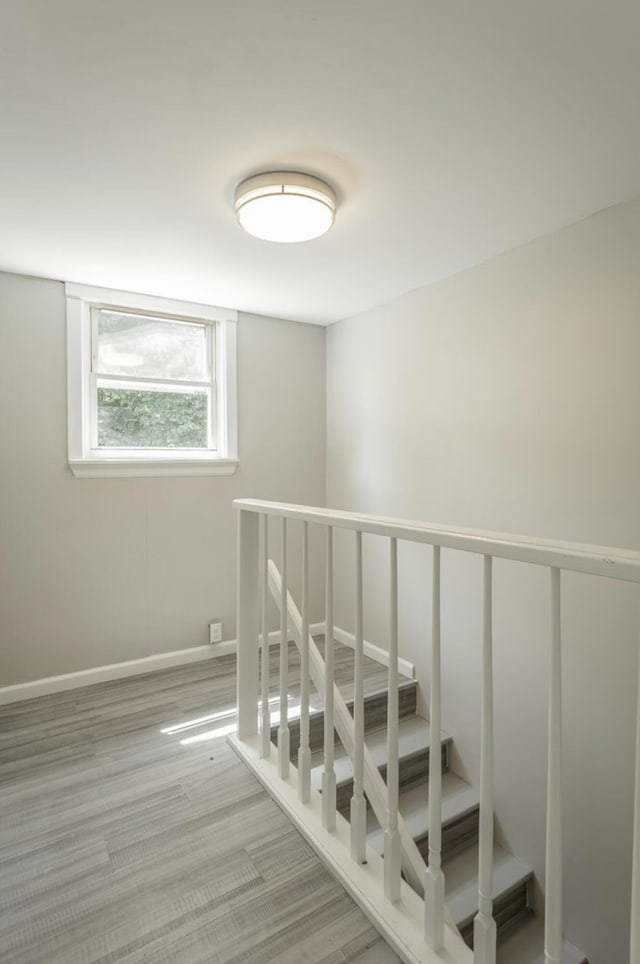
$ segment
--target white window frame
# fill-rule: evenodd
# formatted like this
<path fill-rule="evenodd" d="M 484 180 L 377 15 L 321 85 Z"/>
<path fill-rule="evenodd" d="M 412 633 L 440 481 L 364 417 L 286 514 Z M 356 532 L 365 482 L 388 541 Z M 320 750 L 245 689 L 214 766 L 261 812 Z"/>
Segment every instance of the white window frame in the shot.
<path fill-rule="evenodd" d="M 181 391 L 192 389 L 204 389 L 208 396 L 207 427 L 208 431 L 206 450 L 210 453 L 217 452 L 217 380 L 215 368 L 216 323 L 198 322 L 204 326 L 206 344 L 205 351 L 206 377 L 194 381 L 159 376 L 149 377 L 136 377 L 129 375 L 117 375 L 101 371 L 99 365 L 98 335 L 100 314 L 103 309 L 92 304 L 90 309 L 91 319 L 91 368 L 90 391 L 90 447 L 92 451 L 103 452 L 108 458 L 149 458 L 156 454 L 160 457 L 186 457 L 186 453 L 195 452 L 196 456 L 203 450 L 172 448 L 138 448 L 109 446 L 106 450 L 98 447 L 98 412 L 97 395 L 100 380 L 110 382 L 119 388 L 131 387 L 138 389 L 146 384 L 148 388 L 162 386 L 166 389 Z M 155 314 L 128 312 L 126 316 L 168 321 L 177 325 L 192 324 L 195 319 Z"/>
<path fill-rule="evenodd" d="M 233 310 L 78 284 L 65 283 L 67 313 L 68 459 L 71 470 L 76 478 L 229 475 L 237 468 L 237 389 L 236 346 L 237 313 Z M 97 448 L 95 430 L 95 405 L 96 381 L 93 369 L 92 347 L 96 315 L 99 308 L 165 317 L 171 320 L 204 322 L 209 326 L 215 349 L 210 425 L 215 433 L 207 450 Z"/>

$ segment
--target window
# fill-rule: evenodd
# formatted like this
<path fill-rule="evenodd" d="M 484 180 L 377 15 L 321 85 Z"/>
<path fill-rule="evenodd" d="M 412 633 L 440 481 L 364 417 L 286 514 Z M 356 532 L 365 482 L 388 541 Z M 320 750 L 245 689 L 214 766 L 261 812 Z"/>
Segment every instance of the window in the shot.
<path fill-rule="evenodd" d="M 237 466 L 236 413 L 235 311 L 67 283 L 69 463 L 74 475 L 84 477 L 231 474 Z"/>

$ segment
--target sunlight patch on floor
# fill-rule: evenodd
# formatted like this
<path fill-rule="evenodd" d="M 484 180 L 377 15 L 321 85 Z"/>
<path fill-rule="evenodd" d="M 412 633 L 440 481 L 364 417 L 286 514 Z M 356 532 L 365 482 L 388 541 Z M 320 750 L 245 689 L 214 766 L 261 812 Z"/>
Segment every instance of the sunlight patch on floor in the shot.
<path fill-rule="evenodd" d="M 163 736 L 176 736 L 215 723 L 221 724 L 211 729 L 188 736 L 180 740 L 180 745 L 187 746 L 227 736 L 235 732 L 237 724 L 237 706 L 228 709 L 164 727 L 160 731 Z M 290 693 L 287 698 L 287 718 L 289 722 L 300 718 L 300 705 Z M 278 725 L 280 721 L 280 698 L 276 696 L 269 699 L 270 719 L 272 725 Z M 261 701 L 257 706 L 260 711 Z"/>

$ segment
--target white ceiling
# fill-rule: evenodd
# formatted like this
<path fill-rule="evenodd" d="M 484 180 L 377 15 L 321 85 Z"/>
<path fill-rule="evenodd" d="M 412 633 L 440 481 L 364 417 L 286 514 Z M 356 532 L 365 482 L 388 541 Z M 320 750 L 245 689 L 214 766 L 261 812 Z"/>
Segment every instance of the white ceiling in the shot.
<path fill-rule="evenodd" d="M 0 0 L 0 268 L 232 307 L 323 324 L 341 318 L 448 275 L 640 192 L 640 3 L 631 0 L 172 0 Z M 272 245 L 245 236 L 234 219 L 233 194 L 236 182 L 253 173 L 278 168 L 303 170 L 327 179 L 338 192 L 339 208 L 335 226 L 326 237 L 300 245 Z"/>

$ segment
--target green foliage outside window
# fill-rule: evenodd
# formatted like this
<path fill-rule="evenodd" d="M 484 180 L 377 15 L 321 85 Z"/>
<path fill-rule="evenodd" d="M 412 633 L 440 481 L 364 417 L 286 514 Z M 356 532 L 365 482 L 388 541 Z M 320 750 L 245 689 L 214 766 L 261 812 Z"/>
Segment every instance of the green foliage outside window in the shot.
<path fill-rule="evenodd" d="M 207 436 L 207 395 L 203 392 L 186 393 L 104 388 L 97 389 L 98 403 L 98 446 L 105 447 L 159 448 L 206 448 L 208 443 Z"/>

